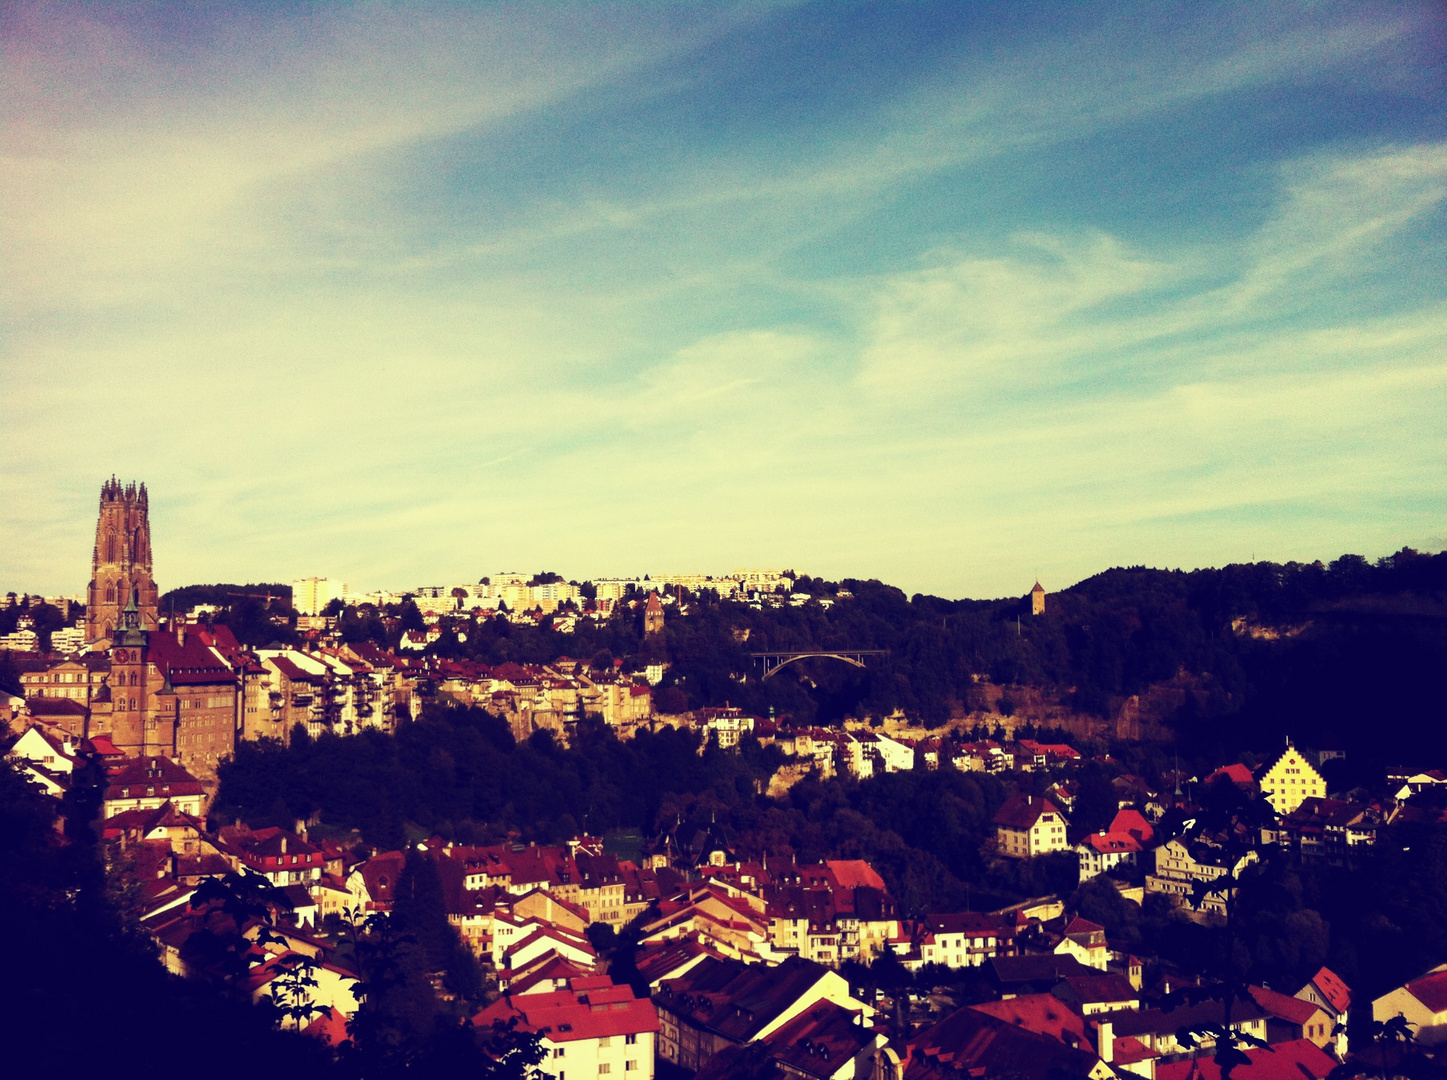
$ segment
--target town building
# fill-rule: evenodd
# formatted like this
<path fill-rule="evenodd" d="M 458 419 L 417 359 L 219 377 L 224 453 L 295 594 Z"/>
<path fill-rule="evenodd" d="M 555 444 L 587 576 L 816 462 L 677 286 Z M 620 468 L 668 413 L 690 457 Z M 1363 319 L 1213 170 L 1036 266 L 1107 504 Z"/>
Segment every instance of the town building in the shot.
<path fill-rule="evenodd" d="M 813 962 L 794 956 L 773 967 L 707 957 L 681 976 L 663 982 L 654 998 L 659 1020 L 658 1057 L 690 1072 L 697 1071 L 722 1049 L 744 1046 L 765 1038 L 817 1004 L 827 1001 L 860 1015 L 861 1022 L 867 1022 L 875 1010 L 851 996 L 847 981 L 839 974 Z"/>
<path fill-rule="evenodd" d="M 1049 800 L 1028 795 L 1015 795 L 1006 801 L 994 817 L 998 855 L 1014 858 L 1029 858 L 1067 849 L 1066 821 L 1062 812 Z"/>
<path fill-rule="evenodd" d="M 1261 774 L 1258 782 L 1261 792 L 1278 815 L 1289 814 L 1300 806 L 1306 798 L 1323 798 L 1327 795 L 1325 780 L 1308 761 L 1303 753 L 1293 746 L 1288 737 L 1285 751 Z"/>
<path fill-rule="evenodd" d="M 1402 1017 L 1412 1025 L 1411 1029 L 1417 1043 L 1428 1046 L 1436 1046 L 1447 1042 L 1447 963 L 1432 969 L 1425 974 L 1375 999 L 1372 1003 L 1372 1018 L 1381 1024 L 1398 1017 Z"/>
<path fill-rule="evenodd" d="M 653 1080 L 655 1064 L 655 1042 L 659 1028 L 659 1015 L 650 999 L 638 999 L 627 985 L 616 985 L 605 976 L 587 976 L 568 979 L 564 988 L 534 993 L 508 994 L 473 1017 L 473 1027 L 487 1032 L 494 1023 L 516 1023 L 519 1030 L 538 1035 L 545 1057 L 539 1069 L 558 1080 Z"/>
<path fill-rule="evenodd" d="M 299 615 L 318 616 L 333 600 L 344 601 L 348 595 L 347 583 L 323 578 L 311 577 L 292 581 L 292 607 Z"/>

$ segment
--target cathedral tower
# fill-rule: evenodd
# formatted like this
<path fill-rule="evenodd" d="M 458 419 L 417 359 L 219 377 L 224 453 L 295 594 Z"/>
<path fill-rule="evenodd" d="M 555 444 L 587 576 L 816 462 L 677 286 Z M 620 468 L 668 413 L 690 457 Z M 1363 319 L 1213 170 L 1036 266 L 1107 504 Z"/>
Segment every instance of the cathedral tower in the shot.
<path fill-rule="evenodd" d="M 151 542 L 148 518 L 148 498 L 145 485 L 132 483 L 124 487 L 113 477 L 102 486 L 93 559 L 93 570 L 87 597 L 86 642 L 107 641 L 123 623 L 122 614 L 129 602 L 134 598 L 141 630 L 157 630 L 158 593 L 152 576 Z"/>

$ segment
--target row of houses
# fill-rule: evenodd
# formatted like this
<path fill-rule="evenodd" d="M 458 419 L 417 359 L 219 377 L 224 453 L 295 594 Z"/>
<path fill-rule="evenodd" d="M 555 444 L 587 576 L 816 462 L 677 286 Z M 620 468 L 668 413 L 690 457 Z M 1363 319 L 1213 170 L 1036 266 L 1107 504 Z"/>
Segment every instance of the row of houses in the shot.
<path fill-rule="evenodd" d="M 512 1021 L 543 1036 L 549 1067 L 589 1078 L 619 1071 L 651 1077 L 659 1061 L 718 1077 L 747 1062 L 769 1061 L 780 1075 L 900 1077 L 975 1075 L 1005 1069 L 1043 1078 L 1064 1065 L 1075 1075 L 1186 1079 L 1197 1051 L 1180 1038 L 1181 1029 L 1222 1023 L 1222 1007 L 1207 999 L 1189 1007 L 1171 1007 L 1143 984 L 1140 961 L 1111 948 L 1103 928 L 1052 903 L 992 913 L 941 913 L 914 920 L 900 918 L 879 874 L 858 859 L 799 866 L 793 859 L 728 860 L 718 843 L 673 849 L 656 843 L 642 865 L 608 854 L 596 839 L 583 837 L 564 845 L 425 845 L 443 880 L 450 920 L 495 974 L 506 995 L 477 1014 L 475 1022 Z M 199 892 L 206 881 L 239 871 L 265 878 L 285 902 L 278 936 L 234 926 L 247 962 L 243 990 L 260 999 L 304 955 L 315 967 L 316 1035 L 337 1039 L 356 1004 L 350 997 L 351 976 L 321 929 L 334 913 L 389 910 L 406 858 L 400 851 L 361 858 L 338 845 L 309 842 L 303 830 L 204 827 L 200 783 L 168 759 L 133 761 L 109 754 L 106 745 L 53 744 L 40 730 L 25 736 L 36 769 L 60 772 L 98 754 L 107 770 L 102 835 L 129 852 L 140 880 L 146 927 L 174 972 L 195 975 L 217 961 L 197 943 L 215 940 L 225 916 Z M 1350 1004 L 1350 992 L 1325 968 L 1300 988 L 1256 987 L 1230 1011 L 1232 1028 L 1269 1046 L 1276 1067 L 1289 1062 L 1296 1076 L 1324 1077 L 1346 1050 L 1338 1028 Z M 887 952 L 915 971 L 930 965 L 985 970 L 999 997 L 929 1021 L 905 1024 L 851 990 L 835 969 L 847 958 L 867 961 Z M 1447 1030 L 1447 969 L 1443 967 L 1374 1003 L 1379 1016 L 1405 1015 L 1433 1037 Z M 648 997 L 609 978 L 586 932 L 592 922 L 633 926 L 641 944 L 635 965 Z M 1274 1076 L 1264 1056 L 1239 1076 Z"/>

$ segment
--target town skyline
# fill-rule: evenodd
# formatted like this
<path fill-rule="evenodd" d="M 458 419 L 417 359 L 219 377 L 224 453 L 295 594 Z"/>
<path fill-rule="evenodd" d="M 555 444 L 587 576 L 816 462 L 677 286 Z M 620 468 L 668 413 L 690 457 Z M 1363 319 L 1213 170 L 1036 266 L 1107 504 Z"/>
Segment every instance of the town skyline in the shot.
<path fill-rule="evenodd" d="M 149 482 L 164 583 L 329 575 L 383 586 L 460 578 L 473 565 L 563 567 L 582 578 L 646 568 L 796 567 L 831 579 L 861 575 L 944 596 L 1010 596 L 1039 578 L 1055 589 L 1113 565 L 1192 567 L 1447 547 L 1447 472 L 1440 426 L 1447 409 L 1447 277 L 1442 272 L 1447 166 L 1443 12 L 1433 5 L 1031 6 L 984 4 L 461 8 L 440 5 L 128 9 L 16 3 L 3 14 L 0 185 L 0 397 L 7 402 L 0 539 L 8 579 L 43 592 L 70 591 L 87 556 L 96 485 L 110 473 Z"/>
<path fill-rule="evenodd" d="M 345 573 L 329 573 L 315 569 L 302 573 L 263 572 L 227 575 L 224 568 L 208 579 L 157 581 L 161 593 L 197 585 L 261 583 L 285 584 L 317 579 L 344 588 L 349 602 L 365 602 L 369 597 L 385 595 L 395 598 L 425 590 L 483 583 L 500 575 L 514 575 L 524 580 L 545 573 L 556 573 L 565 581 L 575 583 L 652 581 L 670 584 L 677 579 L 702 579 L 741 580 L 744 576 L 760 574 L 806 576 L 828 581 L 871 580 L 902 588 L 900 584 L 864 570 L 827 575 L 787 561 L 774 566 L 692 567 L 659 567 L 629 571 L 607 570 L 601 573 L 575 574 L 555 566 L 533 566 L 529 564 L 485 569 L 474 579 L 471 575 L 477 568 L 446 577 L 437 575 L 410 582 L 357 579 Z M 1256 552 L 1239 562 L 1328 563 L 1342 555 L 1362 556 L 1372 563 L 1407 548 L 1434 555 L 1436 548 L 1416 549 L 1409 544 L 1390 544 L 1381 552 L 1308 553 L 1290 559 L 1257 558 Z M 0 593 L 50 597 L 65 597 L 84 603 L 86 585 L 71 583 L 52 588 L 34 588 L 11 580 L 0 581 Z M 997 600 L 1028 595 L 1032 585 L 1041 581 L 1037 573 L 1023 588 L 992 594 L 952 596 L 926 589 L 903 589 L 908 594 L 920 592 L 950 599 L 975 600 Z M 1127 565 L 1119 563 L 1099 566 L 1076 579 L 1048 583 L 1047 592 L 1063 591 L 1103 572 Z M 1229 565 L 1225 563 L 1153 568 L 1184 571 L 1207 570 Z M 113 476 L 103 487 L 115 482 L 145 485 L 143 481 L 129 481 Z"/>

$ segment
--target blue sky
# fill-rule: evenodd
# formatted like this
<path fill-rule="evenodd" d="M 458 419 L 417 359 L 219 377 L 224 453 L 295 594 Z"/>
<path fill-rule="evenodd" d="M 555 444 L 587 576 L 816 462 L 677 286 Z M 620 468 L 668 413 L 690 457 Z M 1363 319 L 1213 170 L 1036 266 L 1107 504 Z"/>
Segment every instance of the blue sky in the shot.
<path fill-rule="evenodd" d="M 0 17 L 0 568 L 4 588 L 67 593 L 85 585 L 99 484 L 112 474 L 149 483 L 159 584 L 326 576 L 376 588 L 465 581 L 502 568 L 555 569 L 572 577 L 776 566 L 957 597 L 1021 594 L 1038 578 L 1053 590 L 1112 565 L 1194 566 L 1447 547 L 1447 20 L 1434 5 L 830 4 L 809 5 L 6 5 Z"/>

